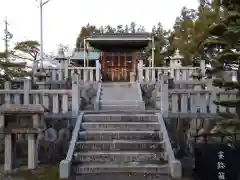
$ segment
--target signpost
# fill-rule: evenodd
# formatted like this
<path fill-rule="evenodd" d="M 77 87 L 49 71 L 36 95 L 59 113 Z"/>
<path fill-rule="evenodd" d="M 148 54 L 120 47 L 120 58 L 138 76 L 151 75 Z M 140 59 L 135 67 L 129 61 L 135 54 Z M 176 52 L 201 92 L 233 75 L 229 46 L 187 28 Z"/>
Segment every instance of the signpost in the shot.
<path fill-rule="evenodd" d="M 238 158 L 236 149 L 228 146 L 229 145 L 223 144 L 208 144 L 202 143 L 204 144 L 198 144 L 195 148 L 195 173 L 196 177 L 202 180 L 236 180 L 238 179 L 238 175 L 239 173 L 237 168 Z"/>

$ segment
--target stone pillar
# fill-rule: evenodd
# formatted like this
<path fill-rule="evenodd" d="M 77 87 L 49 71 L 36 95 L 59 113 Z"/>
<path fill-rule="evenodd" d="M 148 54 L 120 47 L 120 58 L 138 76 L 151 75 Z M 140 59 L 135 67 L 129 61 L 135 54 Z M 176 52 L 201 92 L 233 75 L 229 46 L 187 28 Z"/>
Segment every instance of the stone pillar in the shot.
<path fill-rule="evenodd" d="M 134 72 L 130 72 L 130 82 L 135 82 L 135 73 Z"/>
<path fill-rule="evenodd" d="M 203 75 L 204 77 L 205 75 L 206 69 L 205 60 L 200 60 L 200 66 L 201 72 Z"/>
<path fill-rule="evenodd" d="M 80 103 L 80 92 L 79 77 L 78 75 L 73 75 L 72 78 L 72 110 L 73 116 L 74 116 L 78 115 L 79 111 Z"/>
<path fill-rule="evenodd" d="M 37 166 L 38 157 L 37 154 L 37 139 L 35 134 L 28 134 L 28 169 L 35 169 Z"/>
<path fill-rule="evenodd" d="M 0 128 L 4 128 L 5 124 L 5 116 L 2 114 L 0 114 Z"/>
<path fill-rule="evenodd" d="M 64 63 L 64 79 L 67 79 L 68 77 L 68 68 L 69 60 L 65 60 Z"/>
<path fill-rule="evenodd" d="M 83 78 L 84 82 L 88 82 L 89 80 L 89 69 L 84 69 L 83 72 Z"/>
<path fill-rule="evenodd" d="M 141 84 L 143 81 L 143 60 L 139 60 L 138 65 L 138 80 Z"/>
<path fill-rule="evenodd" d="M 13 167 L 13 142 L 12 135 L 10 134 L 6 134 L 4 138 L 5 138 L 5 156 L 4 167 L 4 171 L 11 171 Z"/>
<path fill-rule="evenodd" d="M 97 82 L 100 81 L 100 71 L 101 73 L 100 68 L 100 64 L 99 60 L 96 60 L 96 80 Z"/>
<path fill-rule="evenodd" d="M 7 104 L 11 104 L 11 99 L 10 94 L 6 93 L 8 94 L 5 94 L 5 99 L 4 103 Z M 10 81 L 6 81 L 4 84 L 4 90 L 10 90 L 11 88 L 11 82 Z"/>
<path fill-rule="evenodd" d="M 165 75 L 161 76 L 161 100 L 160 104 L 162 116 L 164 114 L 165 117 L 168 116 L 169 106 L 169 101 L 168 96 L 169 98 L 168 89 L 168 76 Z"/>
<path fill-rule="evenodd" d="M 25 79 L 24 82 L 24 104 L 27 105 L 30 103 L 30 94 L 31 84 L 31 80 L 29 79 Z"/>

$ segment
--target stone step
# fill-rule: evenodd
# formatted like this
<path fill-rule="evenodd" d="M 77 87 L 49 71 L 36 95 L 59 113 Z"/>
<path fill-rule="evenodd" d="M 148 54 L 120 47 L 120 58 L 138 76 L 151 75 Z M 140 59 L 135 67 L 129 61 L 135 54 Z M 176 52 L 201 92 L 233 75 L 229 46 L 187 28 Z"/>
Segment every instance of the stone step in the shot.
<path fill-rule="evenodd" d="M 150 140 L 162 140 L 162 133 L 158 131 L 83 131 L 79 133 L 79 140 Z"/>
<path fill-rule="evenodd" d="M 158 120 L 155 114 L 142 114 L 134 113 L 134 111 L 131 112 L 133 112 L 132 114 L 128 113 L 123 114 L 125 113 L 117 114 L 119 113 L 110 114 L 112 113 L 106 114 L 88 114 L 84 115 L 83 122 L 119 122 L 158 122 Z"/>
<path fill-rule="evenodd" d="M 130 105 L 135 106 L 140 104 L 140 100 L 132 99 L 134 100 L 100 100 L 100 104 L 103 105 Z"/>
<path fill-rule="evenodd" d="M 137 163 L 121 164 L 111 164 L 107 163 L 109 164 L 89 164 L 75 165 L 73 166 L 73 170 L 74 174 L 84 174 L 95 173 L 93 174 L 100 173 L 141 173 L 161 174 L 165 174 L 167 175 L 169 171 L 169 166 L 166 164 L 162 165 L 154 164 L 141 164 Z"/>
<path fill-rule="evenodd" d="M 83 151 L 110 151 L 125 150 L 123 151 L 143 150 L 155 151 L 157 150 L 158 152 L 163 151 L 164 146 L 164 142 L 162 141 L 141 140 L 133 140 L 135 141 L 127 140 L 120 140 L 106 141 L 102 141 L 96 140 L 98 141 L 77 141 L 76 144 L 76 152 Z"/>
<path fill-rule="evenodd" d="M 113 104 L 109 105 L 111 104 L 107 105 L 102 105 L 100 102 L 100 109 L 103 110 L 133 110 L 133 111 L 137 110 L 141 110 L 141 106 L 140 104 L 132 105 L 124 105 L 126 104 L 118 105 Z"/>
<path fill-rule="evenodd" d="M 119 130 L 139 131 L 144 130 L 154 131 L 155 130 L 160 130 L 160 124 L 156 122 L 84 122 L 81 124 L 81 128 L 85 130 L 102 130 L 106 131 Z"/>
<path fill-rule="evenodd" d="M 165 174 L 158 174 L 140 173 L 103 173 L 99 174 L 87 173 L 86 174 L 76 175 L 74 180 L 110 180 L 172 180 L 172 178 Z"/>
<path fill-rule="evenodd" d="M 165 157 L 165 153 L 163 152 L 151 152 L 135 151 L 111 151 L 101 152 L 95 151 L 92 151 L 88 152 L 79 152 L 74 153 L 73 160 L 75 162 L 87 163 L 89 162 L 100 163 L 104 163 L 104 162 L 121 164 L 125 163 L 134 162 L 142 162 L 147 163 L 154 162 L 157 164 L 161 162 L 166 162 L 164 161 Z"/>

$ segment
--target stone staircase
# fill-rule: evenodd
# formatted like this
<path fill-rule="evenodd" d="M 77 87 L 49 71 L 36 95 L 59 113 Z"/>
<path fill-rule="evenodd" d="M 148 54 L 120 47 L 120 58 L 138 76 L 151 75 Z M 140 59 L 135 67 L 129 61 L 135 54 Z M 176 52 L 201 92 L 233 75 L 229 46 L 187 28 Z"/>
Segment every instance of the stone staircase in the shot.
<path fill-rule="evenodd" d="M 143 103 L 142 96 L 140 86 L 140 84 L 135 82 L 133 83 L 125 82 L 127 83 L 103 83 L 101 87 L 101 90 L 99 100 L 99 109 L 102 110 L 130 110 L 128 111 L 135 110 L 144 110 L 145 108 L 144 101 Z"/>
<path fill-rule="evenodd" d="M 171 175 L 175 177 L 181 176 L 181 164 L 177 161 L 175 159 L 169 146 L 169 139 L 166 130 L 165 125 L 162 120 L 159 120 L 159 115 L 153 114 L 146 114 L 138 112 L 114 112 L 116 113 L 86 114 L 82 115 L 81 120 L 79 118 L 76 124 L 66 160 L 62 161 L 60 164 L 60 177 L 70 177 L 74 180 L 86 179 L 87 180 L 97 180 L 102 179 L 111 180 L 130 179 L 143 180 L 150 179 L 169 180 Z"/>

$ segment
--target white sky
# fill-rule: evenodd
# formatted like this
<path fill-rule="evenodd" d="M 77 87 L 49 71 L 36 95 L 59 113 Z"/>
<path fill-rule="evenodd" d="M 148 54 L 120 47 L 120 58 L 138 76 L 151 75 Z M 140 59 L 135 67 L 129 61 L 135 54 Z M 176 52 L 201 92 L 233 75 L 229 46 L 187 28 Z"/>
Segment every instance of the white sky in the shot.
<path fill-rule="evenodd" d="M 52 0 L 44 6 L 43 15 L 44 27 L 44 52 L 55 52 L 58 44 L 68 45 L 72 49 L 75 45 L 75 41 L 80 31 L 81 27 L 88 23 L 100 26 L 109 24 L 114 26 L 118 24 L 128 24 L 134 20 L 137 24 L 144 25 L 147 30 L 150 30 L 152 26 L 158 22 L 161 22 L 166 29 L 172 28 L 175 19 L 180 13 L 181 7 L 186 6 L 189 8 L 196 8 L 198 4 L 198 0 L 123 0 L 119 1 L 107 0 Z M 39 14 L 38 1 L 34 0 L 0 0 L 0 36 L 3 37 L 3 33 L 4 25 L 3 21 L 7 15 L 9 23 L 9 29 L 13 36 L 11 43 L 11 45 L 17 42 L 28 39 L 40 41 L 39 18 Z M 0 51 L 4 50 L 4 42 L 0 40 Z"/>

